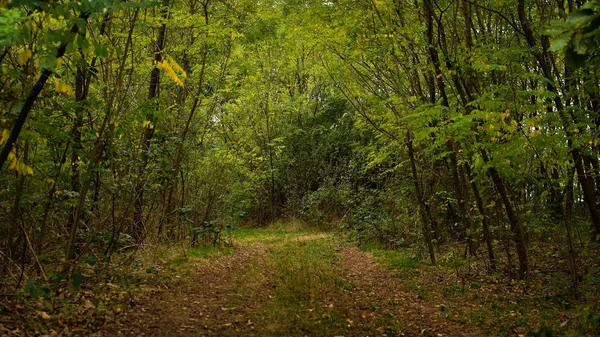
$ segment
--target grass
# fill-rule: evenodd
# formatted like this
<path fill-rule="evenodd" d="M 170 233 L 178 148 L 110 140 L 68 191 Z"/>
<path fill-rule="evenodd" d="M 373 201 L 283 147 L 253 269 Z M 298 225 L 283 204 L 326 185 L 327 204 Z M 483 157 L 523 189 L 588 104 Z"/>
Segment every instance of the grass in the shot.
<path fill-rule="evenodd" d="M 343 317 L 324 301 L 327 294 L 337 290 L 340 285 L 345 286 L 336 275 L 335 266 L 338 260 L 333 242 L 329 239 L 305 240 L 290 240 L 294 237 L 279 233 L 284 236 L 283 240 L 288 240 L 285 245 L 274 246 L 270 256 L 270 262 L 273 266 L 276 274 L 275 295 L 273 300 L 266 310 L 265 314 L 270 324 L 266 329 L 268 335 L 299 335 L 324 336 L 329 334 L 326 327 L 343 321 Z M 302 231 L 295 233 L 299 235 Z"/>
<path fill-rule="evenodd" d="M 265 228 L 240 228 L 236 229 L 232 232 L 231 237 L 236 240 L 240 240 L 248 242 L 277 243 L 276 242 L 295 237 L 320 233 L 314 229 L 310 228 L 303 224 L 297 223 L 290 225 L 283 223 L 276 223 Z"/>
<path fill-rule="evenodd" d="M 527 282 L 521 282 L 498 279 L 497 276 L 486 274 L 480 260 L 469 260 L 462 257 L 462 248 L 450 247 L 438 254 L 438 264 L 434 266 L 423 263 L 409 250 L 387 250 L 371 243 L 360 247 L 364 251 L 371 252 L 381 266 L 390 270 L 392 278 L 396 279 L 421 300 L 436 305 L 447 318 L 455 322 L 468 326 L 477 326 L 489 336 L 585 336 L 600 335 L 600 316 L 597 312 L 597 290 L 592 287 L 582 288 L 578 298 L 574 298 L 570 292 L 569 279 L 558 275 L 535 275 Z M 586 293 L 590 297 L 585 300 Z"/>
<path fill-rule="evenodd" d="M 192 248 L 178 250 L 175 252 L 167 253 L 163 261 L 166 261 L 163 266 L 169 270 L 174 271 L 183 269 L 188 270 L 190 266 L 186 266 L 188 264 L 196 261 L 213 257 L 232 254 L 234 249 L 231 247 L 200 246 Z M 186 268 L 181 268 L 185 266 Z"/>
<path fill-rule="evenodd" d="M 340 274 L 338 247 L 330 234 L 310 229 L 300 224 L 276 224 L 266 228 L 240 228 L 224 238 L 233 243 L 233 247 L 218 247 L 156 246 L 141 250 L 134 261 L 112 271 L 109 286 L 102 282 L 91 291 L 92 285 L 88 284 L 89 301 L 99 310 L 109 310 L 112 302 L 122 306 L 123 300 L 110 300 L 126 290 L 131 295 L 174 280 L 194 280 L 184 276 L 193 272 L 197 266 L 210 264 L 212 258 L 234 253 L 235 249 L 244 249 L 248 246 L 260 247 L 261 260 L 250 261 L 244 268 L 242 277 L 237 278 L 235 286 L 243 296 L 252 296 L 259 292 L 267 293 L 271 299 L 261 308 L 261 336 L 329 336 L 338 331 L 345 333 L 347 311 L 336 301 L 341 293 L 352 291 L 356 287 Z M 568 279 L 535 276 L 530 282 L 503 281 L 484 272 L 475 260 L 465 264 L 462 256 L 451 251 L 438 254 L 438 265 L 432 267 L 426 262 L 421 262 L 413 250 L 406 249 L 388 250 L 376 245 L 362 245 L 361 250 L 370 252 L 381 266 L 389 270 L 393 283 L 416 295 L 424 306 L 436 306 L 439 316 L 462 325 L 466 329 L 477 327 L 490 336 L 512 336 L 518 334 L 530 336 L 546 336 L 548 331 L 554 336 L 591 336 L 600 329 L 600 315 L 597 311 L 597 293 L 591 288 L 583 288 L 579 300 L 566 295 Z M 396 335 L 403 329 L 394 327 L 395 315 L 380 315 L 382 308 L 373 303 L 368 311 L 377 315 L 376 324 L 382 328 L 380 332 L 389 336 Z M 52 301 L 61 310 L 44 309 L 50 313 L 75 311 L 76 304 L 62 306 Z M 600 273 L 590 273 L 590 284 L 598 281 Z M 404 299 L 386 299 L 390 305 L 400 305 Z M 88 267 L 87 275 L 92 273 L 92 268 Z M 587 301 L 582 299 L 587 294 Z"/>
<path fill-rule="evenodd" d="M 310 304 L 317 297 L 320 290 L 325 287 L 335 284 L 335 278 L 334 265 L 337 259 L 333 247 L 329 241 L 320 240 L 305 242 L 294 242 L 273 251 L 271 257 L 273 263 L 278 273 L 277 285 L 278 293 L 278 297 L 285 305 L 306 304 Z"/>
<path fill-rule="evenodd" d="M 400 250 L 394 250 L 384 249 L 372 244 L 369 244 L 361 246 L 361 250 L 371 252 L 379 263 L 384 267 L 391 270 L 407 272 L 411 270 L 415 271 L 423 266 L 417 257 L 407 250 L 402 249 Z M 409 276 L 412 275 L 418 276 L 418 273 L 408 273 Z M 397 278 L 401 278 L 402 274 L 398 274 Z"/>

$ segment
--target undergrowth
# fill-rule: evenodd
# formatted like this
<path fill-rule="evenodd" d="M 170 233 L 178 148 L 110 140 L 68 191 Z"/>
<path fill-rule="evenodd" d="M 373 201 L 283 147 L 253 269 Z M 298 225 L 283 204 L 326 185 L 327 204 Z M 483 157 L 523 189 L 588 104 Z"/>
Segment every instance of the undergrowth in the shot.
<path fill-rule="evenodd" d="M 376 261 L 382 266 L 390 270 L 390 276 L 400 282 L 419 299 L 436 306 L 445 318 L 466 325 L 474 325 L 482 329 L 488 336 L 525 336 L 529 337 L 580 336 L 600 336 L 600 296 L 597 291 L 597 275 L 590 273 L 586 282 L 582 282 L 577 292 L 573 291 L 568 279 L 558 272 L 544 273 L 549 263 L 553 268 L 552 261 L 535 260 L 536 272 L 527 281 L 518 281 L 507 278 L 500 278 L 497 273 L 490 273 L 480 259 L 466 259 L 459 252 L 464 248 L 446 247 L 445 254 L 438 254 L 439 258 L 437 265 L 433 266 L 419 258 L 419 254 L 407 249 L 392 250 L 383 248 L 378 244 L 361 244 L 361 249 L 372 253 Z"/>

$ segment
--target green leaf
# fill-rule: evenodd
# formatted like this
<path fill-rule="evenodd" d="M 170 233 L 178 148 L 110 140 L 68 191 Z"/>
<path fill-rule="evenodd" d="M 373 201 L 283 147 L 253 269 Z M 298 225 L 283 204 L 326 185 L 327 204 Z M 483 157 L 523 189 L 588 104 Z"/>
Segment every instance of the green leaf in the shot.
<path fill-rule="evenodd" d="M 95 48 L 95 53 L 98 57 L 102 57 L 103 58 L 108 56 L 108 51 L 106 46 L 104 45 L 98 44 L 94 46 Z"/>
<path fill-rule="evenodd" d="M 571 39 L 571 34 L 570 32 L 566 32 L 552 39 L 551 43 L 550 50 L 555 51 L 563 50 L 569 43 Z"/>
<path fill-rule="evenodd" d="M 72 282 L 73 287 L 78 288 L 80 287 L 82 283 L 86 280 L 85 276 L 83 276 L 80 272 L 76 272 L 72 274 L 71 282 Z"/>
<path fill-rule="evenodd" d="M 588 47 L 583 38 L 582 34 L 578 33 L 579 34 L 576 34 L 572 42 L 574 51 L 578 54 L 581 55 L 586 55 L 588 50 Z"/>
<path fill-rule="evenodd" d="M 595 15 L 594 11 L 587 9 L 581 9 L 575 11 L 571 13 L 567 19 L 567 23 L 568 23 L 575 27 L 579 28 L 583 26 L 593 19 Z"/>
<path fill-rule="evenodd" d="M 94 266 L 97 262 L 98 260 L 96 256 L 88 256 L 83 259 L 83 262 L 89 264 L 87 265 Z"/>

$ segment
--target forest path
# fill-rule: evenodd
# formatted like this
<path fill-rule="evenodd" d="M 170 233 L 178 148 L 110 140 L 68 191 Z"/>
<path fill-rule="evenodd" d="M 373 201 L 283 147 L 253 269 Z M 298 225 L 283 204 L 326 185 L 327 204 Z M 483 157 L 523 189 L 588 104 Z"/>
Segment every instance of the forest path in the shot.
<path fill-rule="evenodd" d="M 276 233 L 255 231 L 235 241 L 235 248 L 232 254 L 205 259 L 195 265 L 189 274 L 177 277 L 168 289 L 156 290 L 135 300 L 131 309 L 124 311 L 116 323 L 105 330 L 106 335 L 191 336 L 453 336 L 479 335 L 475 333 L 466 333 L 463 326 L 443 318 L 438 308 L 421 300 L 376 263 L 371 254 L 340 243 L 330 234 L 295 231 Z"/>

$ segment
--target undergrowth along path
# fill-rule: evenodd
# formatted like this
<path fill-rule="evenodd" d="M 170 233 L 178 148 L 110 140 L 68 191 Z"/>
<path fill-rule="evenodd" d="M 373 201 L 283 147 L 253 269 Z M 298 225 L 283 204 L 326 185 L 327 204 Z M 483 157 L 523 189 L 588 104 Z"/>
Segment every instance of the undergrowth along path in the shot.
<path fill-rule="evenodd" d="M 483 336 L 488 334 L 468 321 L 453 318 L 458 314 L 439 306 L 440 300 L 429 301 L 425 288 L 413 287 L 413 278 L 401 278 L 417 273 L 413 259 L 389 260 L 408 268 L 400 271 L 382 267 L 370 252 L 364 252 L 337 239 L 332 234 L 284 227 L 275 227 L 266 229 L 242 229 L 235 232 L 228 247 L 218 249 L 205 247 L 162 251 L 156 247 L 139 253 L 134 264 L 107 279 L 101 277 L 91 278 L 78 289 L 61 288 L 50 296 L 22 296 L 0 305 L 0 336 L 39 336 L 50 335 L 73 336 L 345 336 Z"/>
<path fill-rule="evenodd" d="M 370 253 L 338 243 L 331 234 L 296 231 L 270 231 L 258 230 L 242 232 L 236 240 L 233 253 L 196 262 L 189 274 L 175 278 L 168 289 L 155 290 L 134 300 L 130 309 L 123 312 L 118 321 L 104 330 L 104 334 L 168 336 L 410 336 L 453 336 L 480 335 L 472 330 L 467 335 L 463 326 L 443 319 L 438 315 L 439 309 L 418 299 L 417 295 L 405 289 L 391 277 L 389 271 L 378 266 Z"/>

